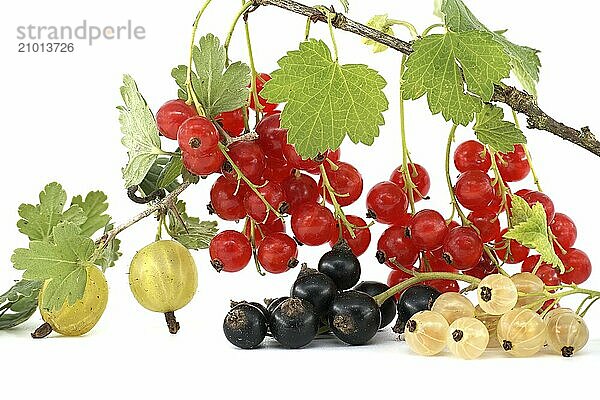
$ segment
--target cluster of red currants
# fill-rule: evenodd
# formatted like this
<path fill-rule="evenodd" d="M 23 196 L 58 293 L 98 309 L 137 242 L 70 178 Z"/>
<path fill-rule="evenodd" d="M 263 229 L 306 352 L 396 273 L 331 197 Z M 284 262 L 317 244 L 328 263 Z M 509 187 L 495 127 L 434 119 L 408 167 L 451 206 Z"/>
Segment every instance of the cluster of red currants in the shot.
<path fill-rule="evenodd" d="M 507 183 L 521 181 L 531 173 L 528 156 L 524 147 L 518 144 L 513 152 L 495 155 L 493 159 L 482 143 L 472 140 L 459 145 L 454 154 L 454 164 L 460 175 L 453 189 L 457 202 L 470 212 L 461 225 L 454 221 L 447 221 L 438 211 L 425 209 L 412 214 L 407 211 L 411 196 L 416 203 L 426 197 L 430 187 L 429 175 L 423 167 L 417 164 L 408 164 L 407 175 L 400 167 L 393 172 L 389 181 L 379 183 L 372 188 L 367 197 L 367 206 L 371 217 L 382 223 L 391 225 L 380 237 L 377 247 L 377 259 L 393 269 L 388 278 L 388 285 L 393 286 L 411 277 L 413 271 L 426 272 L 446 272 L 461 273 L 481 278 L 498 272 L 498 266 L 504 264 L 522 264 L 521 271 L 526 272 L 535 272 L 547 286 L 584 282 L 591 275 L 591 263 L 586 254 L 580 250 L 573 248 L 577 234 L 576 226 L 566 214 L 556 213 L 551 199 L 542 192 L 530 190 L 519 190 L 514 195 L 521 196 L 530 206 L 540 202 L 545 210 L 556 252 L 565 265 L 566 271 L 562 274 L 550 265 L 541 262 L 539 255 L 529 255 L 531 250 L 515 241 L 502 238 L 509 228 L 502 228 L 501 216 L 509 217 L 511 213 L 511 201 L 513 195 Z M 424 282 L 442 292 L 460 291 L 457 281 L 440 280 Z M 493 165 L 499 172 L 501 179 L 494 179 L 488 174 Z M 406 186 L 405 179 L 408 174 L 412 183 Z"/>

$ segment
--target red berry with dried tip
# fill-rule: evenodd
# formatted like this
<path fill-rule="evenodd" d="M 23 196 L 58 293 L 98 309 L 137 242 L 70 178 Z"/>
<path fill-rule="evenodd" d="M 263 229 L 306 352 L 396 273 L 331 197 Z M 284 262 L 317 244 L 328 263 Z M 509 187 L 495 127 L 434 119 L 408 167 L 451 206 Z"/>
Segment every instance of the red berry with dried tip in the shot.
<path fill-rule="evenodd" d="M 392 225 L 397 223 L 404 219 L 408 208 L 408 199 L 405 193 L 397 184 L 387 181 L 376 184 L 371 189 L 367 195 L 366 203 L 368 211 L 367 217 L 376 219 L 380 223 Z"/>
<path fill-rule="evenodd" d="M 425 168 L 418 164 L 409 163 L 407 166 L 412 182 L 417 187 L 413 191 L 413 196 L 415 203 L 427 197 L 431 186 L 430 176 Z M 405 181 L 403 172 L 403 167 L 399 165 L 392 173 L 390 177 L 390 181 L 399 185 L 406 193 Z"/>
<path fill-rule="evenodd" d="M 209 246 L 209 250 L 212 266 L 219 272 L 223 271 L 228 272 L 235 272 L 239 271 L 248 265 L 252 255 L 252 251 L 251 246 L 247 238 L 239 232 L 231 230 L 227 230 L 219 233 L 212 239 Z"/>
<path fill-rule="evenodd" d="M 157 126 L 161 134 L 166 137 L 173 140 L 177 140 L 177 134 L 180 127 L 186 120 L 197 115 L 197 113 L 194 107 L 185 103 L 183 100 L 178 99 L 166 102 L 158 111 L 156 115 Z"/>

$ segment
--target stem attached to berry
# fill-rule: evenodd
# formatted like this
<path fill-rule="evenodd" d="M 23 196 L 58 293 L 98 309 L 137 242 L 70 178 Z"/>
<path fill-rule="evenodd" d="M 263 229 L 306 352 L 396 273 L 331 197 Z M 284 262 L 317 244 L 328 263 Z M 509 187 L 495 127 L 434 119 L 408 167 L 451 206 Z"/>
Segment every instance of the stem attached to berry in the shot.
<path fill-rule="evenodd" d="M 225 52 L 226 58 L 226 63 L 229 64 L 229 49 L 232 37 L 233 34 L 239 20 L 253 4 L 253 1 L 249 1 L 247 2 L 243 2 L 241 9 L 237 12 L 229 29 L 224 45 Z"/>
<path fill-rule="evenodd" d="M 249 64 L 251 71 L 252 80 L 251 81 L 251 91 L 250 96 L 253 98 L 255 107 L 256 115 L 256 122 L 258 125 L 262 111 L 263 107 L 260 102 L 258 93 L 257 88 L 257 84 L 256 79 L 261 79 L 256 69 L 253 53 L 249 27 L 248 20 L 246 19 L 244 20 L 245 28 L 246 42 L 248 53 L 249 60 Z"/>
<path fill-rule="evenodd" d="M 334 208 L 334 215 L 337 220 L 340 221 L 340 225 L 344 225 L 347 230 L 352 238 L 356 237 L 354 231 L 357 227 L 353 224 L 349 222 L 342 208 L 338 203 L 337 198 L 340 194 L 336 193 L 332 186 L 330 182 L 324 165 L 322 163 L 319 167 L 321 176 L 323 181 L 323 187 L 327 192 Z"/>
<path fill-rule="evenodd" d="M 403 158 L 402 169 L 402 173 L 404 180 L 404 190 L 406 191 L 411 209 L 411 213 L 414 214 L 416 210 L 415 206 L 414 193 L 416 189 L 416 186 L 412 180 L 411 174 L 409 168 L 410 155 L 408 149 L 406 137 L 405 120 L 405 111 L 403 95 L 403 86 L 402 77 L 404 72 L 407 56 L 403 54 L 400 69 L 400 81 L 399 104 L 400 128 L 402 143 L 402 154 Z"/>
<path fill-rule="evenodd" d="M 256 241 L 255 237 L 257 228 L 260 230 L 257 226 L 255 221 L 251 218 L 247 216 L 245 224 L 244 231 L 248 226 L 249 235 L 249 239 L 252 250 L 252 254 L 256 269 L 256 270 L 261 276 L 265 276 L 267 274 L 261 270 L 262 268 L 258 260 L 257 251 Z M 262 232 L 261 233 L 262 236 Z"/>
<path fill-rule="evenodd" d="M 540 182 L 534 167 L 532 157 L 527 145 L 523 144 L 523 148 L 529 164 L 535 184 L 538 189 L 538 191 L 543 192 Z M 511 109 L 515 125 L 519 130 L 520 128 L 520 122 L 519 124 L 517 113 L 513 110 Z"/>
<path fill-rule="evenodd" d="M 453 208 L 451 216 L 450 221 L 454 218 L 455 213 L 458 213 L 464 226 L 470 226 L 470 221 L 469 221 L 460 207 L 456 198 L 454 190 L 450 173 L 450 158 L 452 145 L 454 141 L 456 132 L 458 125 L 454 124 L 451 129 L 448 139 L 446 149 L 445 167 L 446 171 L 446 179 L 451 201 Z"/>
<path fill-rule="evenodd" d="M 333 11 L 323 6 L 316 6 L 315 8 L 319 11 L 326 16 L 330 35 L 332 42 L 335 58 L 336 64 L 339 60 L 339 57 L 337 44 L 335 38 L 333 20 L 338 14 Z"/>

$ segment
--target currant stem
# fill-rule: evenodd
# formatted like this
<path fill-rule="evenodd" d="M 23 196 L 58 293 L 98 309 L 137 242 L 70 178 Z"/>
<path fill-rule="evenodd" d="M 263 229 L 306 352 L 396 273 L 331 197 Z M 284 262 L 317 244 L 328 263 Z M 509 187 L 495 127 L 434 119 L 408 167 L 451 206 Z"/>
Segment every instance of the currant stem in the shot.
<path fill-rule="evenodd" d="M 205 2 L 197 14 L 192 27 L 192 31 L 190 47 L 187 73 L 185 85 L 189 95 L 194 103 L 196 108 L 200 115 L 205 115 L 203 108 L 199 103 L 192 86 L 191 79 L 192 68 L 193 60 L 193 52 L 195 44 L 195 39 L 200 19 L 209 5 L 213 0 L 206 0 Z M 188 98 L 189 103 L 190 98 Z"/>
<path fill-rule="evenodd" d="M 454 190 L 450 173 L 450 158 L 452 145 L 454 141 L 456 132 L 458 125 L 454 124 L 451 129 L 448 138 L 446 149 L 445 167 L 446 169 L 446 179 L 449 192 L 453 209 L 450 219 L 451 221 L 454 217 L 455 212 L 457 212 L 463 224 L 469 226 L 470 222 L 465 215 L 458 203 Z"/>
<path fill-rule="evenodd" d="M 247 1 L 249 2 L 244 2 L 240 10 L 236 14 L 230 27 L 224 44 L 226 59 L 226 63 L 229 64 L 229 49 L 233 33 L 240 19 L 245 12 L 253 5 L 253 1 Z"/>
<path fill-rule="evenodd" d="M 499 168 L 497 164 L 495 153 L 491 152 L 490 151 L 491 167 L 494 173 L 494 179 L 493 184 L 499 186 L 501 193 L 501 198 L 500 211 L 505 210 L 507 214 L 507 219 L 509 228 L 512 228 L 512 222 L 510 216 L 510 210 L 508 206 L 508 202 L 507 198 L 511 195 L 510 189 L 502 177 Z"/>
<path fill-rule="evenodd" d="M 402 144 L 402 154 L 403 158 L 402 167 L 402 173 L 405 185 L 404 189 L 407 194 L 412 214 L 416 212 L 414 196 L 414 190 L 416 186 L 412 180 L 411 174 L 409 170 L 409 159 L 410 157 L 406 139 L 405 116 L 405 106 L 403 96 L 403 82 L 402 78 L 404 73 L 407 56 L 403 54 L 400 69 L 399 109 L 400 121 L 400 128 Z"/>
<path fill-rule="evenodd" d="M 256 269 L 258 273 L 262 276 L 267 275 L 262 270 L 262 268 L 258 260 L 257 252 L 256 239 L 255 240 L 256 228 L 257 228 L 256 223 L 252 218 L 248 217 L 246 221 L 245 225 L 249 224 L 250 242 L 252 250 L 252 254 Z"/>
<path fill-rule="evenodd" d="M 330 10 L 323 6 L 317 6 L 316 9 L 323 13 L 326 17 L 330 35 L 332 42 L 335 58 L 336 64 L 339 60 L 339 57 L 337 44 L 335 38 L 333 23 L 333 19 L 336 17 L 336 13 Z"/>
<path fill-rule="evenodd" d="M 534 167 L 532 157 L 527 145 L 523 144 L 523 148 L 531 170 L 533 179 L 535 184 L 538 189 L 538 191 L 543 192 L 539 179 Z M 520 123 L 519 123 L 517 114 L 512 108 L 511 110 L 515 124 L 515 125 L 519 130 L 520 128 Z"/>
<path fill-rule="evenodd" d="M 433 29 L 441 27 L 445 27 L 445 25 L 440 23 L 435 24 L 431 25 L 425 29 L 421 35 L 421 37 L 424 37 L 428 35 Z"/>
<path fill-rule="evenodd" d="M 397 25 L 403 26 L 409 30 L 412 40 L 416 40 L 420 37 L 414 25 L 406 21 L 398 20 L 394 19 L 390 19 L 389 21 L 388 19 L 388 26 Z"/>
<path fill-rule="evenodd" d="M 250 96 L 253 98 L 255 107 L 256 115 L 256 123 L 258 124 L 262 110 L 262 105 L 260 104 L 259 97 L 257 90 L 257 85 L 256 81 L 259 76 L 256 68 L 253 53 L 250 32 L 248 21 L 246 18 L 244 22 L 245 27 L 246 43 L 248 52 L 249 62 L 252 77 L 250 90 L 251 90 Z"/>
<path fill-rule="evenodd" d="M 354 238 L 356 237 L 354 230 L 356 226 L 349 222 L 342 208 L 337 201 L 337 196 L 340 194 L 337 194 L 331 185 L 325 168 L 323 164 L 319 166 L 321 175 L 323 182 L 323 187 L 327 192 L 334 208 L 334 215 L 339 222 L 340 220 L 340 226 L 343 224 L 348 231 L 351 237 Z M 325 202 L 325 195 L 323 200 Z"/>
<path fill-rule="evenodd" d="M 305 25 L 304 40 L 306 41 L 310 40 L 309 39 L 311 29 L 311 25 L 312 23 L 311 18 L 307 18 L 306 27 Z"/>

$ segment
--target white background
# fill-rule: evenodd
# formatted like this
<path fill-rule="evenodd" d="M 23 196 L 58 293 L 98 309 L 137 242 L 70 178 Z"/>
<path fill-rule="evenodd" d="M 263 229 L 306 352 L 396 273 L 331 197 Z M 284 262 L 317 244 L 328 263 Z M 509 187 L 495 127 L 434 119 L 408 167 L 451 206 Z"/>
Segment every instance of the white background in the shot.
<path fill-rule="evenodd" d="M 390 333 L 380 333 L 370 346 L 351 348 L 330 340 L 320 340 L 304 350 L 285 351 L 272 344 L 257 351 L 238 351 L 223 336 L 220 327 L 230 299 L 261 299 L 285 294 L 296 273 L 259 277 L 252 267 L 233 275 L 214 273 L 206 252 L 198 252 L 199 291 L 191 304 L 177 314 L 183 328 L 177 336 L 168 335 L 161 315 L 146 312 L 135 302 L 127 286 L 127 267 L 134 252 L 154 239 L 154 225 L 150 219 L 122 234 L 124 254 L 117 267 L 107 272 L 112 294 L 104 317 L 91 333 L 81 338 L 52 337 L 34 342 L 28 335 L 41 321 L 38 315 L 16 329 L 0 332 L 0 369 L 3 398 L 32 397 L 42 394 L 47 398 L 100 398 L 109 395 L 162 398 L 180 395 L 184 398 L 237 397 L 307 398 L 341 396 L 459 396 L 485 398 L 505 397 L 515 389 L 520 397 L 527 395 L 589 394 L 600 359 L 600 311 L 595 309 L 587 315 L 592 338 L 586 350 L 570 360 L 544 354 L 528 359 L 513 359 L 491 352 L 478 361 L 466 362 L 445 355 L 429 358 L 415 356 Z M 176 95 L 176 87 L 169 74 L 172 67 L 186 62 L 191 23 L 201 1 L 158 2 L 105 0 L 98 2 L 32 0 L 27 2 L 3 2 L 0 11 L 2 182 L 0 201 L 0 261 L 0 292 L 21 276 L 10 266 L 11 251 L 28 243 L 16 230 L 18 204 L 37 201 L 37 194 L 47 182 L 58 180 L 72 195 L 100 189 L 108 194 L 114 219 L 122 222 L 143 208 L 127 201 L 119 172 L 127 157 L 121 145 L 116 107 L 121 102 L 118 91 L 123 73 L 132 73 L 153 110 Z M 598 4 L 586 1 L 570 1 L 568 6 L 554 2 L 506 0 L 499 2 L 467 2 L 476 14 L 493 29 L 509 28 L 509 39 L 541 49 L 542 70 L 539 94 L 543 109 L 572 125 L 599 127 L 597 66 L 593 59 L 596 48 Z M 558 211 L 564 211 L 576 221 L 580 235 L 576 246 L 588 252 L 594 264 L 600 264 L 597 242 L 599 160 L 587 152 L 545 133 L 526 131 L 544 190 L 553 198 Z M 356 165 L 363 173 L 366 188 L 383 179 L 402 161 L 397 118 L 397 81 L 399 58 L 393 51 L 374 56 L 351 34 L 337 33 L 342 63 L 365 62 L 385 75 L 390 106 L 380 138 L 372 148 L 344 144 L 343 159 Z M 147 29 L 145 41 L 97 41 L 92 47 L 79 41 L 73 54 L 17 54 L 16 26 L 23 25 L 79 25 L 84 18 L 94 25 L 121 25 L 129 19 Z M 408 106 L 409 143 L 413 159 L 427 167 L 433 179 L 432 200 L 427 203 L 447 214 L 450 210 L 443 175 L 443 157 L 448 125 L 439 116 L 431 117 L 423 101 Z M 250 16 L 258 69 L 271 72 L 285 51 L 296 47 L 303 34 L 305 19 L 266 7 Z M 372 14 L 387 12 L 394 18 L 410 20 L 421 30 L 437 20 L 431 15 L 433 1 L 351 1 L 351 17 L 365 22 Z M 240 2 L 216 0 L 201 23 L 200 33 L 213 32 L 223 37 Z M 193 213 L 204 217 L 210 181 L 197 186 L 184 195 Z M 385 280 L 389 269 L 376 263 L 373 246 L 362 259 L 365 279 Z M 241 28 L 233 39 L 232 58 L 247 60 Z M 303 248 L 300 259 L 314 265 L 326 248 Z M 313 35 L 329 41 L 324 24 L 313 27 Z M 600 274 L 597 270 L 585 286 L 600 288 Z M 363 198 L 349 209 L 362 216 L 365 207 Z M 472 137 L 468 129 L 460 129 L 460 139 Z M 514 187 L 533 187 L 530 179 Z M 376 239 L 383 228 L 372 229 Z"/>

